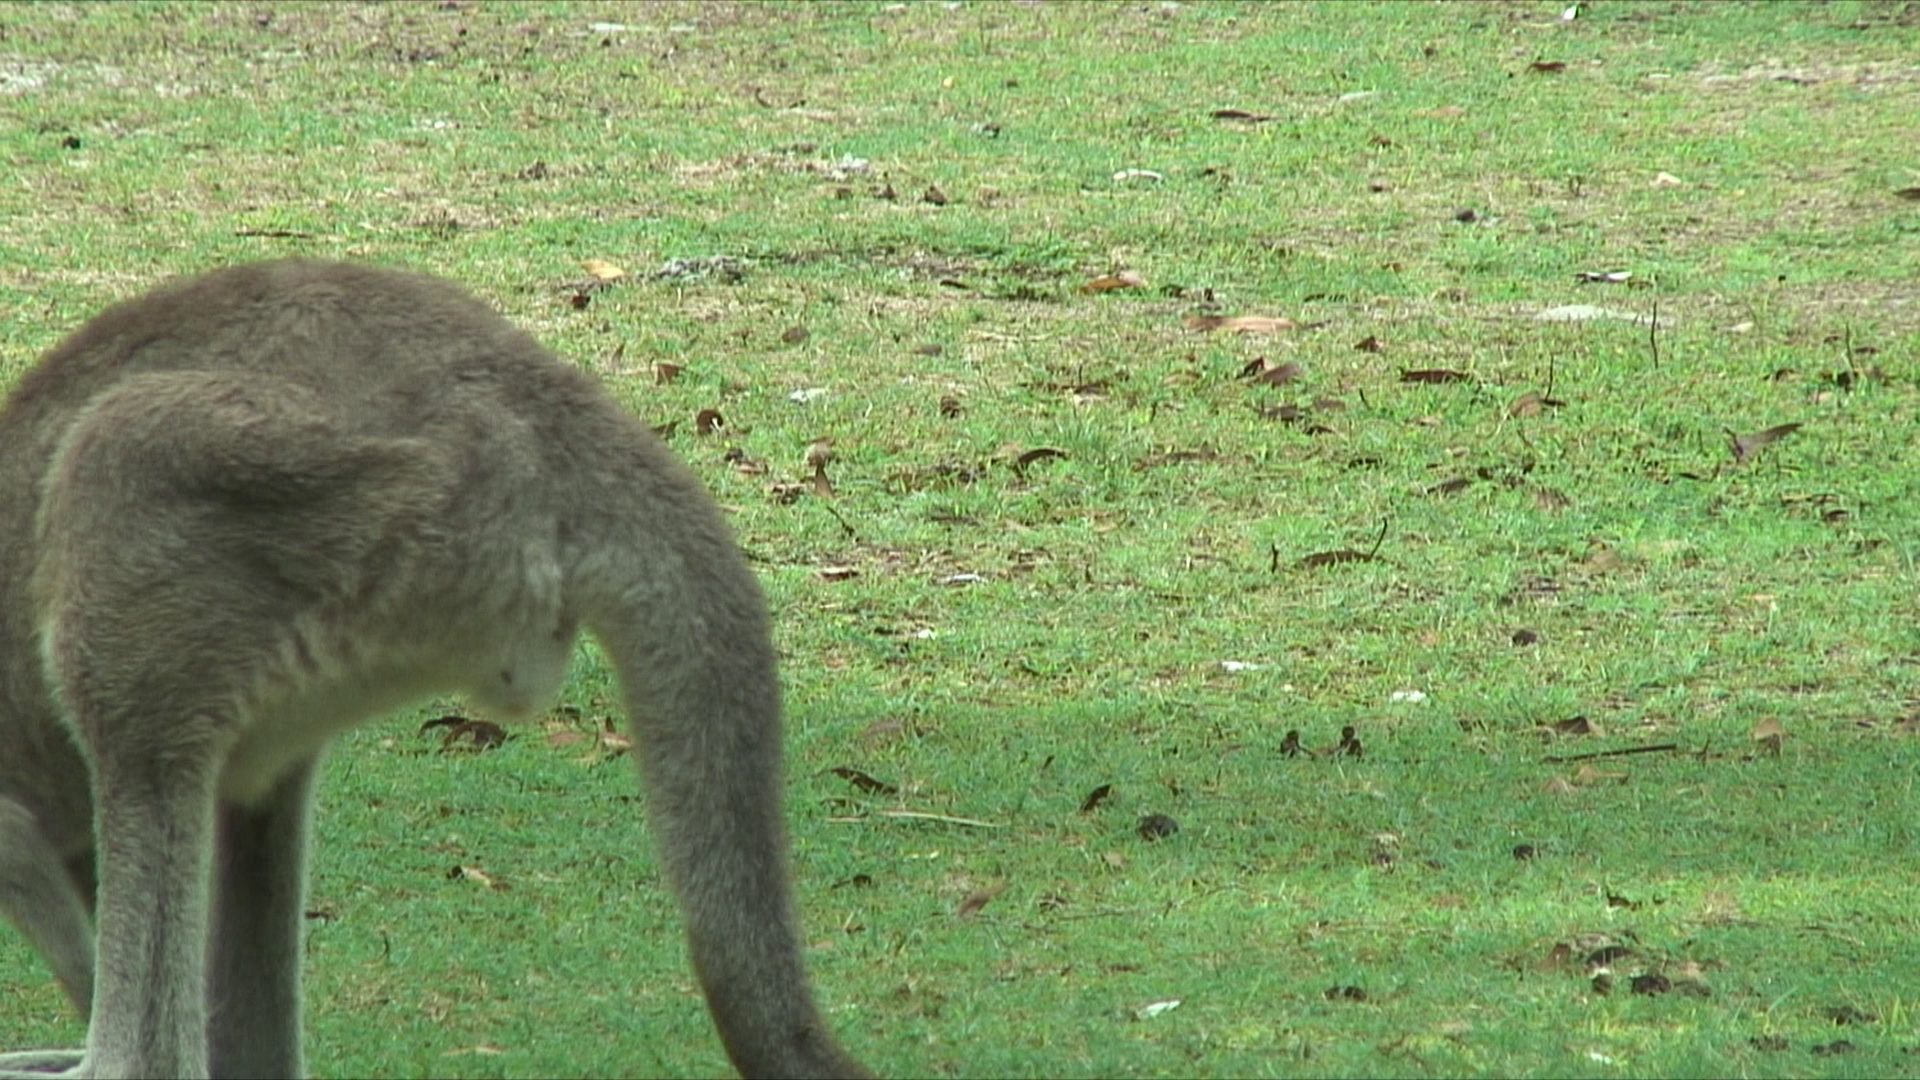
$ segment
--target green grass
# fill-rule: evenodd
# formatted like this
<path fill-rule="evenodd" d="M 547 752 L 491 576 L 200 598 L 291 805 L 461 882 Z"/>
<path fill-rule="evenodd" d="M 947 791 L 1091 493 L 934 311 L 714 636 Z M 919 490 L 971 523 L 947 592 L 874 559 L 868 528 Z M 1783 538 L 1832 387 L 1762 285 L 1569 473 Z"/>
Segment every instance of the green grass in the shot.
<path fill-rule="evenodd" d="M 789 694 L 789 806 L 814 971 L 839 1031 L 877 1069 L 904 1075 L 1913 1075 L 1919 1067 L 1920 908 L 1914 907 L 1917 499 L 1920 495 L 1920 205 L 1895 193 L 1920 185 L 1920 9 L 1911 3 L 1587 4 L 1565 25 L 1561 4 L 1223 5 L 48 5 L 0 10 L 0 381 L 107 302 L 171 274 L 297 251 L 433 269 L 466 282 L 659 423 L 728 507 L 775 600 Z M 646 842 L 631 768 L 529 730 L 495 753 L 443 756 L 412 715 L 351 736 L 328 766 L 311 903 L 309 1052 L 317 1075 L 658 1075 L 724 1071 Z M 0 935 L 0 1046 L 74 1043 L 81 1031 L 16 935 Z M 610 715 L 608 677 L 587 655 L 550 730 Z M 1274 335 L 1198 334 L 1193 313 L 1284 316 L 1312 326 Z M 833 439 L 832 494 L 779 498 L 816 438 Z M 1353 724 L 1363 758 L 1284 758 L 1286 731 L 1322 747 Z M 1536 311 L 1581 302 L 1660 321 L 1541 323 Z M 572 306 L 585 259 L 611 259 L 632 276 Z M 742 276 L 654 276 L 669 259 L 740 259 Z M 1728 433 L 1803 425 L 1737 464 Z M 1600 995 L 1584 958 L 1608 944 L 1632 948 Z M 1236 377 L 1258 357 L 1304 371 L 1279 388 Z M 1081 284 L 1124 268 L 1149 287 L 1089 296 Z M 1374 547 L 1378 560 L 1303 569 L 1312 553 Z M 1666 743 L 1679 749 L 1581 763 L 1546 758 Z M 1170 814 L 1181 831 L 1148 844 L 1134 830 L 1143 814 Z M 1403 384 L 1402 370 L 1464 370 L 1472 383 Z M 862 794 L 834 766 L 895 784 L 895 795 Z M 1777 757 L 1749 737 L 1769 718 L 1787 733 Z M 1548 389 L 1561 406 L 1515 416 L 1516 398 Z M 991 827 L 880 815 L 891 808 L 979 820 Z M 1628 991 L 1647 972 L 1681 985 L 1664 995 Z M 977 915 L 956 914 L 970 893 L 1005 886 Z M 724 434 L 693 432 L 703 408 L 724 413 Z M 1598 734 L 1541 734 L 1580 715 Z M 477 866 L 507 888 L 447 876 Z M 1624 286 L 1575 278 L 1629 269 Z"/>

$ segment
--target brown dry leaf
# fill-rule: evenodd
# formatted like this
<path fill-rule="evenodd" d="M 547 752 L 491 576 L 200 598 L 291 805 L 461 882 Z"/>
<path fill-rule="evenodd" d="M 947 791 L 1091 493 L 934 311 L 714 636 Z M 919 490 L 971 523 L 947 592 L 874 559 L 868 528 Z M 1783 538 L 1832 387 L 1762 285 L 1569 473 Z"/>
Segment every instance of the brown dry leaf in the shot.
<path fill-rule="evenodd" d="M 507 884 L 493 877 L 480 867 L 467 865 L 456 865 L 447 872 L 447 879 L 457 881 L 470 881 L 494 891 L 503 891 L 509 888 Z"/>
<path fill-rule="evenodd" d="M 701 435 L 708 435 L 716 433 L 725 426 L 724 416 L 717 409 L 708 408 L 697 411 L 695 418 L 695 424 L 696 432 Z"/>
<path fill-rule="evenodd" d="M 1472 381 L 1472 376 L 1464 372 L 1450 369 L 1412 369 L 1402 371 L 1400 381 L 1408 383 L 1440 384 L 1465 383 Z"/>
<path fill-rule="evenodd" d="M 1186 326 L 1199 332 L 1211 332 L 1217 330 L 1224 330 L 1237 333 L 1275 333 L 1299 328 L 1299 324 L 1287 318 L 1249 315 L 1240 316 L 1192 315 L 1183 320 Z"/>
<path fill-rule="evenodd" d="M 669 384 L 679 377 L 683 369 L 681 365 L 668 362 L 660 362 L 655 365 L 656 384 L 661 385 Z"/>
<path fill-rule="evenodd" d="M 1553 74 L 1564 73 L 1568 66 L 1564 61 L 1533 61 L 1528 68 L 1529 72 L 1543 74 Z"/>
<path fill-rule="evenodd" d="M 1786 732 L 1782 723 L 1777 717 L 1767 717 L 1757 723 L 1750 734 L 1750 738 L 1765 754 L 1777 756 L 1781 751 Z"/>
<path fill-rule="evenodd" d="M 558 749 L 568 748 L 582 745 L 588 741 L 588 736 L 581 732 L 569 730 L 561 730 L 548 733 L 545 742 L 551 747 Z"/>
<path fill-rule="evenodd" d="M 1008 883 L 1004 882 L 992 886 L 975 890 L 965 897 L 955 912 L 956 918 L 967 919 L 973 917 L 990 902 L 1008 889 Z"/>
<path fill-rule="evenodd" d="M 922 195 L 922 202 L 938 207 L 947 205 L 950 200 L 946 194 L 936 186 L 930 185 Z"/>
<path fill-rule="evenodd" d="M 1068 456 L 1065 451 L 1047 446 L 1026 451 L 1018 455 L 1013 464 L 1015 471 L 1023 475 L 1027 467 L 1039 461 L 1057 458 L 1063 459 Z"/>
<path fill-rule="evenodd" d="M 1083 801 L 1078 812 L 1082 814 L 1087 814 L 1098 808 L 1109 796 L 1112 790 L 1112 784 L 1101 784 L 1090 792 Z"/>
<path fill-rule="evenodd" d="M 1895 190 L 1893 194 L 1897 198 L 1912 201 L 1920 201 L 1920 186 L 1913 186 Z"/>
<path fill-rule="evenodd" d="M 1627 773 L 1602 770 L 1589 763 L 1580 766 L 1571 779 L 1574 784 L 1580 786 L 1592 786 L 1608 783 L 1624 782 L 1627 778 Z"/>
<path fill-rule="evenodd" d="M 797 325 L 789 328 L 782 332 L 780 340 L 785 344 L 792 345 L 803 343 L 810 337 L 810 332 L 806 327 Z"/>
<path fill-rule="evenodd" d="M 1564 735 L 1593 735 L 1600 734 L 1599 728 L 1586 717 L 1582 715 L 1555 722 L 1550 725 L 1546 725 L 1546 729 L 1555 734 Z"/>
<path fill-rule="evenodd" d="M 897 794 L 897 786 L 874 778 L 860 770 L 844 766 L 830 768 L 833 774 L 846 780 L 858 790 L 866 794 L 887 795 Z"/>
<path fill-rule="evenodd" d="M 1298 363 L 1290 361 L 1277 365 L 1262 356 L 1253 360 L 1243 367 L 1239 377 L 1250 379 L 1268 385 L 1278 386 L 1293 382 L 1303 376 L 1304 370 Z"/>
<path fill-rule="evenodd" d="M 1300 568 L 1317 568 L 1359 562 L 1382 561 L 1376 554 L 1349 549 L 1339 549 L 1314 553 L 1300 559 L 1295 565 Z"/>
<path fill-rule="evenodd" d="M 860 737 L 862 741 L 871 745 L 889 742 L 906 734 L 907 728 L 905 722 L 896 718 L 885 718 L 874 722 L 861 732 Z"/>
<path fill-rule="evenodd" d="M 1209 116 L 1214 119 L 1246 121 L 1256 123 L 1269 121 L 1275 118 L 1271 115 L 1252 112 L 1247 110 L 1235 108 L 1220 108 L 1210 111 Z"/>
<path fill-rule="evenodd" d="M 598 734 L 598 744 L 600 749 L 616 755 L 630 751 L 633 745 L 631 738 L 621 732 L 604 727 Z"/>
<path fill-rule="evenodd" d="M 1080 287 L 1079 291 L 1088 294 L 1095 294 L 1119 290 L 1144 288 L 1146 284 L 1141 275 L 1131 270 L 1123 270 L 1117 272 L 1098 276 Z"/>
<path fill-rule="evenodd" d="M 1353 345 L 1355 350 L 1372 353 L 1381 353 L 1385 347 L 1383 341 L 1375 335 L 1370 335 Z"/>
<path fill-rule="evenodd" d="M 1542 789 L 1543 793 L 1551 795 L 1567 795 L 1572 794 L 1577 790 L 1568 780 L 1562 777 L 1556 776 L 1551 778 L 1543 784 Z"/>
<path fill-rule="evenodd" d="M 1735 463 L 1743 463 L 1767 446 L 1797 431 L 1802 425 L 1796 422 L 1776 426 L 1746 435 L 1740 435 L 1729 431 Z"/>
<path fill-rule="evenodd" d="M 598 281 L 608 283 L 621 280 L 627 276 L 627 272 L 619 266 L 609 261 L 596 258 L 591 258 L 584 261 L 583 267 L 588 274 Z"/>
<path fill-rule="evenodd" d="M 859 576 L 859 571 L 856 567 L 844 565 L 830 565 L 819 568 L 818 573 L 822 579 L 832 582 L 844 581 Z"/>
<path fill-rule="evenodd" d="M 424 723 L 419 730 L 421 734 L 439 727 L 446 729 L 441 746 L 441 752 L 452 752 L 463 738 L 469 740 L 466 749 L 476 751 L 493 749 L 503 745 L 507 737 L 503 728 L 489 721 L 468 719 L 457 716 L 444 716 Z"/>

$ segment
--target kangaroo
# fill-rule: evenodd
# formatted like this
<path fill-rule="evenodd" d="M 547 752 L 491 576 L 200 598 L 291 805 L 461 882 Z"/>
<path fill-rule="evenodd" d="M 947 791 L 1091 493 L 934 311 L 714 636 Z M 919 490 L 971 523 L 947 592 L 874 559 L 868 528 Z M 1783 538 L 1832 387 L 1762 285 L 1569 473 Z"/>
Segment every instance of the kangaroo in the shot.
<path fill-rule="evenodd" d="M 85 1048 L 0 1054 L 0 1075 L 170 1078 L 302 1076 L 300 940 L 314 774 L 329 741 L 352 726 L 433 693 L 460 692 L 486 712 L 519 717 L 544 707 L 562 684 L 580 632 L 593 634 L 617 671 L 666 875 L 683 909 L 693 964 L 728 1056 L 744 1076 L 867 1076 L 829 1032 L 810 991 L 791 897 L 781 802 L 780 696 L 766 602 L 715 503 L 654 435 L 594 382 L 456 286 L 423 275 L 338 263 L 288 259 L 221 270 L 107 309 L 23 375 L 0 412 L 0 909 L 37 949 L 90 1023 Z"/>

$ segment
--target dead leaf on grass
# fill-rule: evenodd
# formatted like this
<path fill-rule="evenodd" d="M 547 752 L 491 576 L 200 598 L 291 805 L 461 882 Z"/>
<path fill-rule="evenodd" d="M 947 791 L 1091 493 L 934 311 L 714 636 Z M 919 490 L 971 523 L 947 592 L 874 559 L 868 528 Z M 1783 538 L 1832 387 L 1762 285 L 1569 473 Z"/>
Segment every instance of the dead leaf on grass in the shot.
<path fill-rule="evenodd" d="M 1305 370 L 1296 362 L 1288 361 L 1277 365 L 1263 357 L 1248 362 L 1239 373 L 1240 377 L 1268 385 L 1279 386 L 1295 381 L 1303 376 Z"/>
<path fill-rule="evenodd" d="M 860 572 L 857 567 L 846 565 L 830 565 L 821 567 L 816 571 L 822 579 L 831 582 L 846 581 L 858 576 Z"/>
<path fill-rule="evenodd" d="M 1351 549 L 1338 549 L 1310 554 L 1297 561 L 1296 566 L 1300 568 L 1318 568 L 1360 562 L 1385 561 L 1375 554 Z"/>
<path fill-rule="evenodd" d="M 599 282 L 609 283 L 621 280 L 627 276 L 627 272 L 619 266 L 609 261 L 596 258 L 591 258 L 584 261 L 583 266 L 586 272 Z"/>
<path fill-rule="evenodd" d="M 955 914 L 958 919 L 971 919 L 989 903 L 1007 890 L 1009 883 L 1003 882 L 993 886 L 975 890 L 967 895 L 957 908 Z"/>
<path fill-rule="evenodd" d="M 1596 786 L 1601 784 L 1624 783 L 1628 777 L 1628 773 L 1602 770 L 1590 764 L 1582 764 L 1570 780 L 1577 786 Z"/>
<path fill-rule="evenodd" d="M 829 769 L 833 774 L 847 781 L 858 790 L 865 794 L 886 795 L 897 794 L 897 786 L 874 778 L 865 772 L 851 767 L 840 766 Z"/>
<path fill-rule="evenodd" d="M 1214 119 L 1244 121 L 1256 123 L 1271 121 L 1275 118 L 1268 114 L 1257 113 L 1237 108 L 1221 108 L 1210 111 L 1209 116 Z"/>
<path fill-rule="evenodd" d="M 1532 73 L 1541 74 L 1556 74 L 1563 73 L 1568 69 L 1568 65 L 1562 61 L 1535 61 L 1530 63 L 1527 70 Z"/>
<path fill-rule="evenodd" d="M 1149 842 L 1157 841 L 1171 836 L 1179 831 L 1178 823 L 1170 816 L 1163 814 L 1151 814 L 1142 818 L 1137 826 L 1137 831 L 1141 838 Z"/>
<path fill-rule="evenodd" d="M 1374 335 L 1369 335 L 1358 342 L 1353 346 L 1354 350 L 1372 353 L 1379 353 L 1383 351 L 1385 346 L 1382 340 Z"/>
<path fill-rule="evenodd" d="M 668 362 L 660 362 L 655 365 L 654 371 L 657 385 L 666 385 L 677 379 L 683 370 L 681 365 Z"/>
<path fill-rule="evenodd" d="M 1112 791 L 1112 784 L 1101 784 L 1092 790 L 1084 799 L 1079 809 L 1080 814 L 1087 814 L 1098 808 L 1109 796 Z"/>
<path fill-rule="evenodd" d="M 725 419 L 718 409 L 707 408 L 697 411 L 695 418 L 695 424 L 696 432 L 701 435 L 711 435 L 721 430 L 725 425 Z"/>
<path fill-rule="evenodd" d="M 1472 376 L 1467 373 L 1450 369 L 1412 369 L 1402 371 L 1400 381 L 1407 383 L 1440 384 L 1466 383 L 1472 381 Z"/>
<path fill-rule="evenodd" d="M 1893 193 L 1896 198 L 1911 201 L 1920 201 L 1920 186 L 1911 186 L 1895 190 Z"/>
<path fill-rule="evenodd" d="M 471 881 L 493 891 L 503 891 L 509 888 L 506 883 L 495 878 L 479 866 L 457 865 L 449 869 L 446 875 L 449 880 L 458 881 Z"/>
<path fill-rule="evenodd" d="M 1258 333 L 1276 333 L 1299 328 L 1299 324 L 1288 318 L 1251 315 L 1238 316 L 1192 315 L 1183 320 L 1186 326 L 1200 332 L 1210 332 L 1218 330 L 1247 334 Z"/>
<path fill-rule="evenodd" d="M 1797 422 L 1778 425 L 1761 431 L 1745 435 L 1740 435 L 1728 430 L 1728 434 L 1732 441 L 1732 452 L 1736 463 L 1744 463 L 1761 450 L 1795 432 L 1801 428 L 1802 424 Z"/>
<path fill-rule="evenodd" d="M 1762 753 L 1772 756 L 1778 756 L 1781 752 L 1786 732 L 1782 722 L 1776 717 L 1768 717 L 1761 720 L 1755 725 L 1750 734 L 1750 740 L 1756 744 Z"/>
<path fill-rule="evenodd" d="M 1124 270 L 1116 272 L 1100 275 L 1080 287 L 1079 291 L 1086 294 L 1095 294 L 1128 289 L 1137 289 L 1146 287 L 1146 282 L 1139 274 L 1131 270 Z"/>
<path fill-rule="evenodd" d="M 1565 401 L 1544 396 L 1538 392 L 1529 391 L 1518 397 L 1509 408 L 1509 416 L 1516 418 L 1527 418 L 1539 415 L 1547 408 L 1559 408 L 1565 405 Z"/>

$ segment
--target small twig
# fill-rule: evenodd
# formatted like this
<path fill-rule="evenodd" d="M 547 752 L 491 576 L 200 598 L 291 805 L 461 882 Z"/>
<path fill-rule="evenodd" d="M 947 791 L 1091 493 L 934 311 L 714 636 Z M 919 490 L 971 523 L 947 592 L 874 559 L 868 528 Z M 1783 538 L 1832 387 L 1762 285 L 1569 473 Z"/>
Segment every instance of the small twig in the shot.
<path fill-rule="evenodd" d="M 943 814 L 893 809 L 886 809 L 873 812 L 879 816 L 900 819 L 923 820 L 970 827 L 987 828 L 1003 828 L 1004 824 Z M 871 815 L 829 817 L 829 821 L 839 823 L 859 823 L 868 820 Z"/>
<path fill-rule="evenodd" d="M 1367 553 L 1369 559 L 1377 558 L 1377 553 L 1382 545 L 1387 534 L 1390 519 L 1383 518 L 1378 535 Z"/>
<path fill-rule="evenodd" d="M 833 505 L 822 500 L 815 500 L 815 504 L 821 507 L 834 517 L 850 540 L 858 541 L 858 534 Z"/>
<path fill-rule="evenodd" d="M 1570 755 L 1558 755 L 1543 757 L 1543 762 L 1561 763 L 1658 752 L 1672 752 L 1681 749 L 1678 743 L 1662 743 L 1642 746 Z"/>
<path fill-rule="evenodd" d="M 1649 343 L 1652 367 L 1658 369 L 1660 365 L 1659 346 L 1657 341 L 1659 306 L 1659 297 L 1657 293 L 1652 298 L 1652 311 L 1649 323 Z"/>

